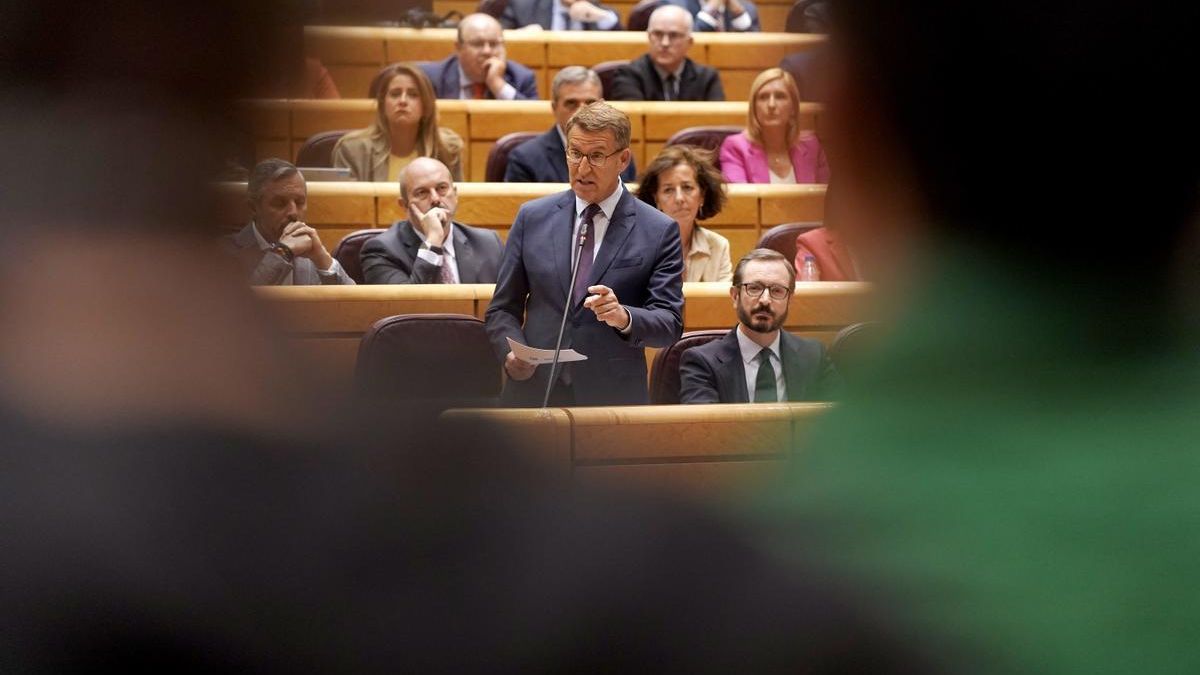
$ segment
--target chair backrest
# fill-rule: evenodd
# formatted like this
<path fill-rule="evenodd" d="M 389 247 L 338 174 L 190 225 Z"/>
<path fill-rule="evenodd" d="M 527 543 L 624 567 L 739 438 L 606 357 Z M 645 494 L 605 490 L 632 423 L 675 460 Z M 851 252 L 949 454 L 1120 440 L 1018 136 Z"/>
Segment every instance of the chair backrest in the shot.
<path fill-rule="evenodd" d="M 382 228 L 369 228 L 355 231 L 344 236 L 335 248 L 332 255 L 351 278 L 358 284 L 365 284 L 360 262 L 360 252 L 365 243 L 386 230 Z"/>
<path fill-rule="evenodd" d="M 509 133 L 499 138 L 489 151 L 485 171 L 485 182 L 503 182 L 510 152 L 519 145 L 537 136 L 541 132 L 533 132 L 522 131 Z"/>
<path fill-rule="evenodd" d="M 788 11 L 785 22 L 785 31 L 791 33 L 828 33 L 830 20 L 829 0 L 797 0 Z"/>
<path fill-rule="evenodd" d="M 824 223 L 818 222 L 794 222 L 774 226 L 764 233 L 756 244 L 754 248 L 768 248 L 779 252 L 785 256 L 789 262 L 794 260 L 797 252 L 796 241 L 797 236 L 803 232 L 821 227 Z"/>
<path fill-rule="evenodd" d="M 630 9 L 626 25 L 626 29 L 630 31 L 647 31 L 649 18 L 653 11 L 662 5 L 667 4 L 666 0 L 640 0 Z"/>
<path fill-rule="evenodd" d="M 320 132 L 308 137 L 298 150 L 295 163 L 299 167 L 333 167 L 332 155 L 333 149 L 342 136 L 350 130 L 333 130 Z"/>
<path fill-rule="evenodd" d="M 617 70 L 629 64 L 630 60 L 612 60 L 599 63 L 593 66 L 592 69 L 598 76 L 601 82 L 604 98 L 610 99 L 613 87 L 613 82 Z"/>
<path fill-rule="evenodd" d="M 480 0 L 476 9 L 476 13 L 488 14 L 498 20 L 508 7 L 509 0 Z"/>
<path fill-rule="evenodd" d="M 720 170 L 719 150 L 722 143 L 727 136 L 743 131 L 743 126 L 733 125 L 705 125 L 684 128 L 671 135 L 667 140 L 664 147 L 675 145 L 688 145 L 702 148 L 713 152 L 713 161 L 716 168 Z"/>
<path fill-rule="evenodd" d="M 878 346 L 886 329 L 885 323 L 874 321 L 869 321 L 847 325 L 837 333 L 830 345 L 829 356 L 847 389 L 853 389 L 858 378 L 863 363 Z"/>
<path fill-rule="evenodd" d="M 495 406 L 498 402 L 501 386 L 501 371 L 490 344 L 483 321 L 475 316 L 455 314 L 413 314 L 386 317 L 375 322 L 360 341 L 355 372 L 355 383 L 359 395 L 376 402 L 421 401 L 420 405 L 432 408 Z"/>
<path fill-rule="evenodd" d="M 727 329 L 694 331 L 685 333 L 674 344 L 657 352 L 653 361 L 649 381 L 649 396 L 651 404 L 676 404 L 680 402 L 680 392 L 681 384 L 679 368 L 682 355 L 688 349 L 699 346 L 720 338 L 728 333 Z"/>

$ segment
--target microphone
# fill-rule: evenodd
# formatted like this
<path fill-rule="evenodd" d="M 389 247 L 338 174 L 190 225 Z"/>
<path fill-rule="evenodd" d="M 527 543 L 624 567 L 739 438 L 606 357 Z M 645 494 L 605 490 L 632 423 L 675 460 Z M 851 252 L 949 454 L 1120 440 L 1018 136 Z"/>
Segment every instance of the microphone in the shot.
<path fill-rule="evenodd" d="M 571 307 L 580 258 L 584 245 L 589 224 L 587 220 L 583 220 L 580 226 L 578 243 L 572 256 L 571 275 L 567 296 L 563 310 L 548 381 L 542 405 L 543 409 L 547 408 L 551 392 L 555 382 L 557 368 L 559 360 L 567 315 Z"/>

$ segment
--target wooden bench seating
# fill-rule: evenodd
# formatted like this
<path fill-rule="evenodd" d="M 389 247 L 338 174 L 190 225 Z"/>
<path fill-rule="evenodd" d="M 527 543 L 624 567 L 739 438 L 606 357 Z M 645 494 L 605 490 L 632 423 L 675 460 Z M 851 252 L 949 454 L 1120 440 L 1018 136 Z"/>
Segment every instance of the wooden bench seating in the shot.
<path fill-rule="evenodd" d="M 779 471 L 804 442 L 811 428 L 833 405 L 826 403 L 785 403 L 777 404 L 750 404 L 553 408 L 545 410 L 488 409 L 461 409 L 444 411 L 438 421 L 462 436 L 467 447 L 494 448 L 498 437 L 505 438 L 521 457 L 536 464 L 555 478 L 578 484 L 628 489 L 632 487 L 719 498 L 734 491 L 751 489 Z"/>
<path fill-rule="evenodd" d="M 426 313 L 458 313 L 483 318 L 493 292 L 493 284 L 464 284 L 449 286 L 427 285 L 395 286 L 293 286 L 256 288 L 255 293 L 301 353 L 307 356 L 311 366 L 340 383 L 349 383 L 352 377 L 359 341 L 372 324 L 380 318 L 397 314 Z M 843 326 L 872 318 L 870 305 L 871 286 L 860 282 L 810 282 L 797 284 L 786 326 L 796 334 L 829 342 Z M 685 283 L 684 331 L 732 327 L 737 321 L 728 295 L 729 283 Z M 648 350 L 649 361 L 656 350 Z"/>
<path fill-rule="evenodd" d="M 751 250 L 763 232 L 775 225 L 790 222 L 823 220 L 825 185 L 782 186 L 737 184 L 728 186 L 729 199 L 722 213 L 704 224 L 729 239 L 734 261 Z M 308 184 L 308 205 L 307 222 L 317 228 L 327 249 L 332 251 L 343 236 L 357 229 L 388 226 L 406 215 L 397 202 L 399 188 L 395 183 L 313 182 Z M 550 183 L 458 183 L 459 201 L 457 219 L 470 225 L 494 229 L 505 237 L 521 205 L 532 199 L 564 190 L 566 184 Z M 219 186 L 225 196 L 246 191 L 244 183 L 226 183 Z M 245 214 L 227 216 L 229 225 L 246 221 Z M 230 198 L 224 201 L 236 204 L 238 200 Z"/>
<path fill-rule="evenodd" d="M 365 97 L 371 80 L 383 65 L 398 61 L 420 61 L 439 60 L 453 53 L 456 31 L 448 28 L 407 28 L 311 26 L 305 28 L 305 48 L 307 55 L 318 57 L 328 69 L 344 97 Z M 540 95 L 548 100 L 550 83 L 559 70 L 568 65 L 594 65 L 605 61 L 636 58 L 648 50 L 645 33 L 624 31 L 610 32 L 573 31 L 565 32 L 508 30 L 504 32 L 508 57 L 532 69 L 536 74 Z M 694 33 L 695 43 L 688 54 L 695 62 L 718 68 L 727 100 L 746 100 L 753 78 L 762 70 L 777 65 L 786 54 L 811 48 L 825 40 L 823 35 L 776 33 Z"/>
<path fill-rule="evenodd" d="M 316 100 L 249 99 L 239 102 L 240 126 L 254 142 L 256 161 L 271 157 L 294 159 L 300 147 L 309 136 L 322 131 L 365 128 L 374 117 L 375 101 L 367 99 Z M 438 102 L 439 123 L 459 133 L 467 144 L 463 162 L 465 179 L 472 181 L 484 181 L 487 154 L 497 139 L 513 131 L 545 132 L 554 122 L 549 101 L 481 101 L 443 100 Z M 614 102 L 615 106 L 630 114 L 632 131 L 631 146 L 639 169 L 655 156 L 672 134 L 683 128 L 701 125 L 742 125 L 746 124 L 747 102 Z M 802 103 L 801 108 L 802 128 L 819 130 L 820 104 Z"/>

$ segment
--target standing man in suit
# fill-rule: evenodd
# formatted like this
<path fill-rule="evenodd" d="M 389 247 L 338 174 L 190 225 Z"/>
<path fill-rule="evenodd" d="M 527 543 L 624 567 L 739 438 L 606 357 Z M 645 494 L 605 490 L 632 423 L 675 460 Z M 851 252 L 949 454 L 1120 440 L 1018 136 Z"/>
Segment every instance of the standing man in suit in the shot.
<path fill-rule="evenodd" d="M 248 179 L 247 199 L 252 218 L 251 222 L 226 240 L 226 247 L 238 260 L 249 275 L 250 283 L 254 285 L 354 285 L 353 281 L 324 247 L 316 230 L 305 223 L 307 199 L 306 183 L 298 168 L 283 159 L 267 159 L 255 166 Z"/>
<path fill-rule="evenodd" d="M 631 158 L 629 117 L 604 101 L 581 108 L 566 124 L 570 190 L 528 202 L 520 209 L 510 232 L 493 298 L 485 316 L 488 334 L 508 376 L 501 400 L 511 406 L 540 406 L 549 380 L 549 367 L 530 364 L 512 354 L 506 338 L 537 348 L 554 348 L 564 307 L 570 301 L 562 344 L 589 357 L 584 361 L 567 364 L 556 375 L 550 401 L 556 405 L 615 405 L 647 403 L 645 346 L 665 347 L 678 339 L 682 329 L 682 252 L 677 224 L 624 189 L 619 176 Z M 576 285 L 570 287 L 572 255 L 582 239 Z"/>
<path fill-rule="evenodd" d="M 755 249 L 742 258 L 735 269 L 730 296 L 740 323 L 724 337 L 683 352 L 680 365 L 681 388 L 680 399 L 683 403 L 728 403 L 828 400 L 836 384 L 836 375 L 820 341 L 793 336 L 782 328 L 787 317 L 795 280 L 795 270 L 785 256 L 771 249 Z"/>
<path fill-rule="evenodd" d="M 504 177 L 505 182 L 568 182 L 568 170 L 565 152 L 565 129 L 567 121 L 580 107 L 602 100 L 602 84 L 596 72 L 581 66 L 568 66 L 557 74 L 552 83 L 552 109 L 557 123 L 547 132 L 516 147 L 510 154 Z M 636 165 L 631 156 L 629 165 L 621 174 L 621 179 L 627 182 L 636 180 Z"/>
<path fill-rule="evenodd" d="M 618 14 L 613 10 L 600 3 L 587 0 L 509 0 L 507 6 L 499 18 L 500 22 L 505 29 L 561 30 L 623 30 Z"/>
<path fill-rule="evenodd" d="M 495 283 L 503 246 L 496 232 L 463 224 L 453 220 L 457 205 L 457 190 L 448 168 L 436 159 L 423 157 L 416 159 L 402 170 L 399 179 L 399 202 L 408 212 L 410 220 L 397 221 L 385 232 L 367 242 L 359 255 L 365 282 L 369 284 L 428 284 Z"/>
<path fill-rule="evenodd" d="M 676 5 L 663 5 L 652 13 L 648 23 L 649 52 L 614 73 L 613 88 L 610 98 L 614 100 L 677 101 L 724 101 L 725 97 L 717 70 L 693 62 L 686 54 L 694 41 L 692 36 L 693 18 L 688 11 Z"/>
<path fill-rule="evenodd" d="M 677 5 L 687 10 L 695 19 L 695 29 L 699 32 L 761 32 L 761 26 L 756 5 L 750 0 L 667 0 L 672 4 Z"/>
<path fill-rule="evenodd" d="M 420 65 L 432 82 L 438 99 L 491 99 L 504 100 L 539 99 L 534 71 L 518 63 L 507 60 L 501 25 L 493 16 L 477 13 L 466 16 L 459 24 L 457 30 L 456 53 L 440 61 L 424 63 Z"/>

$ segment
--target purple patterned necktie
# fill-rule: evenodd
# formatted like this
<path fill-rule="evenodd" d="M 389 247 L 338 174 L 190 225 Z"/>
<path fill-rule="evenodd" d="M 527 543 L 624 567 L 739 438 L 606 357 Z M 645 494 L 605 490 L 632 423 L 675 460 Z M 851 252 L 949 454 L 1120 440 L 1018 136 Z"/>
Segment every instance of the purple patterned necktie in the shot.
<path fill-rule="evenodd" d="M 580 224 L 586 224 L 587 228 L 581 253 L 579 258 L 578 269 L 572 296 L 574 306 L 579 304 L 587 295 L 588 280 L 592 266 L 595 247 L 594 242 L 594 227 L 593 220 L 595 215 L 601 212 L 599 205 L 591 204 L 585 208 Z M 573 238 L 572 242 L 573 246 L 578 245 L 578 238 Z"/>

